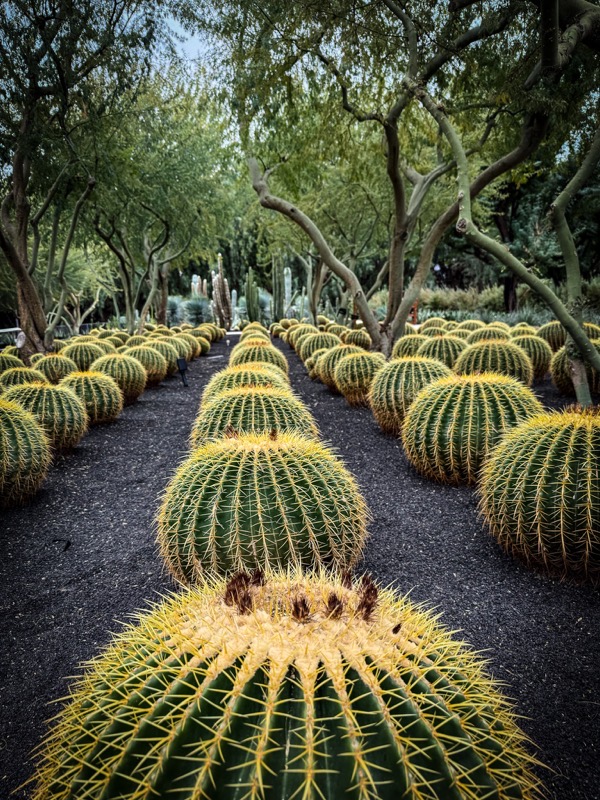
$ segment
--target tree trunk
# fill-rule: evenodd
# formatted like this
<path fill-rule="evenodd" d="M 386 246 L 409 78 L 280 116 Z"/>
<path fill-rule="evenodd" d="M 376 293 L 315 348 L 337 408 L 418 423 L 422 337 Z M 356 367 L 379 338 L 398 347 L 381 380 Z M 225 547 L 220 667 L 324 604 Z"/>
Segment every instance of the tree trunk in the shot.
<path fill-rule="evenodd" d="M 28 274 L 17 282 L 17 289 L 19 324 L 26 337 L 26 341 L 21 351 L 22 358 L 28 365 L 30 356 L 37 352 L 45 352 L 44 339 L 46 327 L 46 319 L 44 311 L 39 295 L 31 278 Z"/>
<path fill-rule="evenodd" d="M 503 278 L 503 285 L 504 307 L 505 312 L 510 313 L 518 311 L 518 300 L 517 289 L 518 281 L 517 276 L 511 273 L 511 274 Z"/>

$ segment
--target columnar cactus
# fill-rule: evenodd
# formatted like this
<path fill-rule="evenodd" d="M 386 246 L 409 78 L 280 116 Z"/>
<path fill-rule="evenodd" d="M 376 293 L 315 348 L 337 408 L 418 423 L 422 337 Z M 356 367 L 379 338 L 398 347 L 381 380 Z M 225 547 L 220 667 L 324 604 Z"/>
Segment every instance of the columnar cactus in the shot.
<path fill-rule="evenodd" d="M 494 373 L 478 375 L 452 376 L 431 383 L 421 390 L 408 410 L 402 429 L 402 439 L 408 459 L 417 470 L 428 478 L 449 484 L 476 483 L 482 463 L 505 432 L 528 418 L 542 412 L 542 406 L 530 390 L 514 379 Z"/>
<path fill-rule="evenodd" d="M 245 290 L 246 310 L 248 318 L 252 321 L 258 321 L 260 317 L 259 291 L 254 274 L 254 270 L 251 266 L 248 270 L 246 277 Z"/>
<path fill-rule="evenodd" d="M 289 381 L 280 370 L 263 363 L 250 363 L 252 364 L 228 367 L 215 374 L 206 385 L 202 395 L 202 405 L 208 403 L 223 391 L 242 387 L 273 388 L 285 391 L 290 391 Z"/>
<path fill-rule="evenodd" d="M 88 415 L 90 424 L 97 424 L 111 422 L 119 416 L 123 407 L 123 396 L 115 381 L 109 376 L 97 371 L 83 371 L 72 373 L 64 378 L 59 385 L 71 388 L 84 404 Z"/>
<path fill-rule="evenodd" d="M 34 415 L 15 402 L 0 396 L 0 507 L 6 507 L 24 502 L 37 491 L 46 476 L 51 458 L 48 440 Z"/>
<path fill-rule="evenodd" d="M 454 370 L 460 374 L 474 374 L 488 372 L 494 372 L 516 378 L 529 387 L 532 383 L 534 372 L 532 362 L 527 353 L 515 344 L 508 340 L 489 340 L 470 345 L 460 354 L 454 365 Z"/>
<path fill-rule="evenodd" d="M 7 370 L 0 374 L 0 390 L 5 390 L 13 386 L 21 385 L 36 382 L 47 383 L 46 379 L 43 373 L 34 368 L 22 366 L 20 367 L 14 367 Z"/>
<path fill-rule="evenodd" d="M 421 345 L 429 341 L 431 337 L 427 337 L 420 334 L 413 334 L 411 335 L 404 335 L 395 342 L 392 351 L 392 358 L 399 358 L 415 356 Z"/>
<path fill-rule="evenodd" d="M 570 409 L 565 411 L 544 413 L 528 420 L 509 432 L 492 453 L 483 471 L 481 486 L 483 512 L 493 534 L 505 550 L 530 564 L 539 566 L 553 574 L 600 583 L 600 414 L 598 409 L 582 411 Z"/>
<path fill-rule="evenodd" d="M 475 344 L 484 341 L 495 340 L 493 341 L 507 340 L 511 339 L 508 332 L 500 328 L 489 326 L 473 331 L 466 340 L 467 344 Z"/>
<path fill-rule="evenodd" d="M 451 369 L 439 361 L 423 357 L 406 357 L 408 358 L 393 359 L 378 371 L 373 381 L 369 395 L 369 402 L 375 418 L 380 427 L 387 433 L 400 435 L 403 420 L 410 405 L 423 387 L 432 382 L 452 375 Z"/>
<path fill-rule="evenodd" d="M 135 346 L 125 350 L 124 355 L 134 358 L 143 366 L 146 371 L 148 385 L 155 385 L 161 382 L 167 376 L 168 368 L 167 362 L 163 355 L 151 346 Z"/>
<path fill-rule="evenodd" d="M 531 360 L 534 372 L 534 380 L 538 381 L 543 380 L 549 370 L 552 357 L 552 351 L 548 343 L 542 338 L 535 335 L 526 334 L 523 335 L 511 337 L 511 342 L 525 351 Z"/>
<path fill-rule="evenodd" d="M 366 330 L 358 329 L 348 330 L 342 334 L 342 343 L 359 347 L 364 350 L 368 351 L 371 349 L 372 341 L 370 335 Z"/>
<path fill-rule="evenodd" d="M 337 389 L 351 406 L 369 406 L 369 393 L 372 382 L 378 370 L 382 368 L 387 362 L 381 353 L 369 353 L 361 350 L 361 353 L 347 355 L 342 358 L 335 368 L 334 377 Z"/>
<path fill-rule="evenodd" d="M 338 392 L 337 386 L 335 382 L 335 369 L 341 359 L 348 355 L 355 354 L 362 354 L 363 349 L 353 345 L 348 345 L 340 344 L 330 349 L 319 362 L 318 367 L 318 379 L 333 392 Z"/>
<path fill-rule="evenodd" d="M 125 405 L 133 405 L 146 388 L 147 378 L 147 372 L 140 362 L 135 358 L 129 355 L 116 354 L 101 357 L 93 363 L 91 369 L 108 375 L 115 381 L 122 393 Z"/>
<path fill-rule="evenodd" d="M 43 382 L 12 387 L 4 396 L 4 399 L 16 402 L 33 414 L 44 431 L 53 450 L 58 451 L 70 449 L 76 446 L 84 435 L 88 426 L 88 417 L 84 404 L 72 390 L 63 385 L 54 385 Z"/>
<path fill-rule="evenodd" d="M 192 447 L 197 447 L 209 440 L 222 437 L 229 432 L 244 433 L 296 432 L 309 438 L 318 438 L 318 430 L 313 417 L 304 404 L 287 389 L 247 386 L 225 390 L 216 395 L 210 402 L 202 406 L 192 429 L 191 440 Z"/>
<path fill-rule="evenodd" d="M 152 339 L 148 346 L 163 356 L 167 364 L 167 375 L 173 375 L 177 370 L 177 360 L 179 356 L 178 350 L 171 344 L 165 341 Z"/>
<path fill-rule="evenodd" d="M 258 345 L 246 345 L 232 353 L 230 359 L 230 366 L 253 363 L 266 363 L 274 365 L 287 375 L 289 371 L 289 367 L 286 359 L 284 355 L 272 345 L 267 343 Z"/>
<path fill-rule="evenodd" d="M 43 374 L 44 378 L 52 384 L 56 384 L 69 374 L 77 370 L 77 366 L 73 360 L 60 354 L 50 353 L 38 360 L 36 366 L 36 370 Z"/>
<path fill-rule="evenodd" d="M 298 345 L 297 353 L 301 360 L 304 361 L 315 352 L 320 349 L 328 349 L 339 345 L 341 342 L 340 338 L 334 334 L 323 332 L 321 333 L 311 334 L 306 337 L 302 337 L 302 343 Z"/>
<path fill-rule="evenodd" d="M 416 354 L 418 356 L 435 359 L 443 363 L 450 368 L 452 368 L 458 357 L 468 345 L 461 339 L 450 334 L 444 336 L 430 337 L 426 337 L 427 341 L 421 345 Z"/>
<path fill-rule="evenodd" d="M 87 371 L 95 360 L 105 354 L 105 350 L 97 343 L 87 340 L 83 337 L 78 341 L 74 342 L 63 349 L 62 354 L 66 357 L 71 358 L 76 364 L 79 371 Z"/>
<path fill-rule="evenodd" d="M 158 519 L 158 535 L 161 552 L 167 565 L 178 579 L 192 583 L 204 572 L 224 574 L 240 569 L 286 567 L 292 563 L 308 568 L 323 564 L 351 567 L 360 557 L 366 535 L 366 507 L 352 476 L 330 450 L 320 443 L 297 434 L 275 433 L 231 435 L 208 443 L 197 449 L 180 467 L 168 487 Z"/>

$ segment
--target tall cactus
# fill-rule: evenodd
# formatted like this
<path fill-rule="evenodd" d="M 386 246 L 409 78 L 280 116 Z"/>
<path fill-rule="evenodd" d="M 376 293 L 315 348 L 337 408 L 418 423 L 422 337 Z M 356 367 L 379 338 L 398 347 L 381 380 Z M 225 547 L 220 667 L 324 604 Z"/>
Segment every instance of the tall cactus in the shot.
<path fill-rule="evenodd" d="M 272 263 L 272 319 L 277 321 L 283 318 L 285 313 L 284 306 L 285 302 L 284 291 L 285 293 L 284 280 L 284 269 L 280 260 L 276 261 L 273 256 Z"/>
<path fill-rule="evenodd" d="M 433 615 L 366 577 L 359 581 L 322 575 L 240 573 L 227 580 L 208 582 L 170 598 L 127 627 L 75 685 L 43 748 L 32 800 L 133 800 L 142 798 L 284 800 L 401 800 L 536 800 L 543 796 L 526 740 L 506 699 L 487 675 L 482 660 L 440 626 Z"/>
<path fill-rule="evenodd" d="M 232 324 L 232 309 L 231 294 L 229 288 L 228 282 L 223 273 L 222 258 L 220 252 L 218 255 L 218 267 L 217 272 L 212 271 L 213 299 L 214 312 L 219 325 L 229 331 Z"/>
<path fill-rule="evenodd" d="M 260 311 L 258 286 L 255 279 L 253 267 L 250 267 L 247 274 L 245 288 L 246 310 L 247 316 L 250 321 L 260 321 Z"/>

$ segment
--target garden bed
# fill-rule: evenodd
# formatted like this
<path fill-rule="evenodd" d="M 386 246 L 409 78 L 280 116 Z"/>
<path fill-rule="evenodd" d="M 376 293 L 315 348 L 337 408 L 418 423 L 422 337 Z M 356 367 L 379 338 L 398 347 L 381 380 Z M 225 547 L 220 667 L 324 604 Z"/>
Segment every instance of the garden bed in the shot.
<path fill-rule="evenodd" d="M 505 556 L 487 533 L 477 515 L 477 494 L 470 489 L 440 486 L 419 477 L 408 464 L 397 439 L 383 435 L 368 410 L 353 409 L 319 383 L 311 383 L 299 359 L 282 342 L 276 342 L 290 362 L 292 386 L 316 417 L 323 438 L 331 443 L 358 480 L 373 515 L 363 567 L 384 584 L 390 584 L 440 612 L 445 626 L 461 630 L 461 636 L 477 650 L 486 650 L 493 675 L 505 684 L 505 692 L 515 699 L 524 729 L 538 745 L 537 756 L 555 772 L 543 771 L 544 780 L 555 800 L 590 800 L 597 796 L 600 779 L 600 723 L 598 685 L 600 596 L 596 590 L 564 584 L 533 573 Z M 223 342 L 214 345 L 210 355 L 226 357 L 196 360 L 190 367 L 188 390 L 175 378 L 148 392 L 113 425 L 95 427 L 74 453 L 60 459 L 40 492 L 26 508 L 4 513 L 2 545 L 2 617 L 4 676 L 0 796 L 5 797 L 31 774 L 30 752 L 40 741 L 53 708 L 47 704 L 63 695 L 80 662 L 94 656 L 128 615 L 174 587 L 155 550 L 153 521 L 160 496 L 172 472 L 187 452 L 187 441 L 204 384 L 212 374 L 226 365 L 227 345 Z M 562 402 L 549 384 L 536 389 L 545 405 L 558 406 Z M 28 789 L 20 789 L 14 797 L 27 798 Z"/>

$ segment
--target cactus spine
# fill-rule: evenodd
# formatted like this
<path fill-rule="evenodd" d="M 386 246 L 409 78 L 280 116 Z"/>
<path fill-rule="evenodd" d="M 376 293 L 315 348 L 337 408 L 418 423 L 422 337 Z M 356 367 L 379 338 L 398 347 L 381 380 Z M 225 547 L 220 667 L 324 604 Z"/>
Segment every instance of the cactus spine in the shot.
<path fill-rule="evenodd" d="M 534 373 L 532 362 L 527 353 L 515 344 L 508 340 L 485 340 L 480 342 L 470 345 L 460 353 L 454 365 L 454 370 L 460 374 L 479 374 L 487 372 L 493 372 L 516 378 L 528 387 L 532 384 Z"/>
<path fill-rule="evenodd" d="M 168 367 L 167 362 L 163 355 L 151 346 L 137 346 L 125 350 L 124 354 L 137 360 L 143 367 L 146 371 L 148 385 L 155 385 L 161 382 L 167 375 Z"/>
<path fill-rule="evenodd" d="M 284 391 L 290 391 L 289 382 L 280 370 L 263 363 L 233 366 L 220 371 L 214 375 L 204 389 L 202 396 L 202 406 L 210 402 L 223 391 L 243 387 L 252 387 L 261 388 L 265 387 L 274 388 Z"/>
<path fill-rule="evenodd" d="M 461 339 L 450 334 L 436 337 L 427 337 L 427 341 L 422 344 L 417 351 L 417 355 L 422 357 L 435 359 L 443 363 L 450 368 L 453 367 L 458 357 L 468 345 Z"/>
<path fill-rule="evenodd" d="M 22 367 L 14 367 L 7 370 L 0 374 L 0 391 L 7 389 L 14 386 L 37 382 L 46 383 L 46 379 L 43 373 L 34 368 L 21 366 Z"/>
<path fill-rule="evenodd" d="M 43 383 L 36 383 L 12 387 L 5 395 L 5 399 L 14 401 L 33 414 L 47 436 L 52 449 L 57 451 L 69 449 L 76 446 L 84 435 L 88 426 L 88 417 L 84 404 L 71 389 L 64 386 L 60 386 Z"/>
<path fill-rule="evenodd" d="M 597 409 L 582 411 L 573 410 L 545 413 L 528 420 L 508 433 L 493 452 L 483 471 L 481 487 L 482 499 L 481 508 L 493 534 L 505 550 L 517 557 L 559 576 L 600 583 L 600 415 Z"/>
<path fill-rule="evenodd" d="M 46 436 L 34 415 L 15 402 L 0 396 L 0 508 L 22 503 L 38 490 L 46 475 L 51 460 L 49 444 Z"/>
<path fill-rule="evenodd" d="M 232 321 L 232 310 L 231 295 L 227 279 L 224 277 L 222 261 L 222 256 L 219 252 L 217 272 L 212 271 L 213 301 L 213 305 L 215 316 L 219 325 L 227 330 L 231 329 Z"/>
<path fill-rule="evenodd" d="M 124 630 L 107 650 L 87 667 L 87 674 L 77 682 L 45 745 L 31 800 L 81 800 L 95 796 L 108 800 L 132 800 L 143 797 L 215 800 L 235 796 L 256 800 L 341 800 L 424 800 L 538 800 L 542 795 L 524 734 L 519 730 L 509 704 L 485 672 L 482 659 L 452 637 L 430 614 L 365 577 L 361 582 L 321 575 L 241 573 L 226 580 L 203 583 L 163 602 Z"/>
<path fill-rule="evenodd" d="M 328 350 L 328 351 L 319 362 L 317 376 L 321 382 L 329 388 L 332 392 L 337 393 L 338 391 L 335 381 L 335 369 L 341 359 L 348 355 L 363 353 L 362 349 L 356 346 L 340 344 Z"/>
<path fill-rule="evenodd" d="M 265 363 L 273 365 L 278 368 L 287 376 L 289 369 L 287 361 L 284 355 L 272 345 L 265 342 L 257 345 L 245 345 L 232 352 L 229 362 L 230 366 L 253 363 Z"/>
<path fill-rule="evenodd" d="M 46 380 L 53 384 L 57 384 L 65 377 L 72 372 L 77 371 L 77 366 L 73 360 L 66 357 L 61 354 L 50 353 L 44 356 L 37 362 L 36 369 L 41 372 Z"/>
<path fill-rule="evenodd" d="M 144 391 L 147 381 L 147 372 L 138 360 L 128 355 L 115 354 L 103 356 L 93 363 L 92 369 L 110 376 L 115 382 L 123 394 L 124 405 L 132 405 Z"/>
<path fill-rule="evenodd" d="M 535 335 L 525 334 L 511 337 L 511 342 L 525 351 L 531 360 L 534 372 L 534 380 L 538 381 L 543 380 L 550 368 L 552 357 L 552 351 L 548 343 L 542 338 Z"/>
<path fill-rule="evenodd" d="M 90 424 L 97 424 L 111 422 L 117 418 L 123 409 L 123 396 L 115 381 L 109 376 L 96 371 L 73 372 L 61 381 L 60 386 L 66 386 L 74 391 L 83 403 L 88 414 Z"/>
<path fill-rule="evenodd" d="M 246 311 L 248 319 L 251 321 L 260 321 L 260 316 L 259 293 L 257 284 L 254 275 L 254 271 L 252 267 L 250 267 L 247 273 L 245 287 Z"/>
<path fill-rule="evenodd" d="M 79 371 L 87 371 L 95 360 L 105 354 L 105 350 L 98 343 L 94 343 L 90 341 L 86 341 L 82 339 L 69 345 L 62 350 L 62 355 L 73 360 L 76 364 Z"/>
<path fill-rule="evenodd" d="M 341 358 L 335 369 L 334 377 L 337 388 L 351 406 L 369 406 L 369 393 L 372 382 L 378 370 L 384 366 L 386 361 L 382 353 L 369 353 L 362 350 L 360 354 L 349 354 Z"/>
<path fill-rule="evenodd" d="M 452 376 L 431 383 L 421 390 L 407 412 L 402 429 L 403 443 L 408 459 L 419 472 L 431 479 L 450 484 L 476 483 L 482 463 L 505 432 L 530 417 L 541 412 L 543 408 L 531 391 L 516 380 L 494 373 L 480 375 Z"/>

